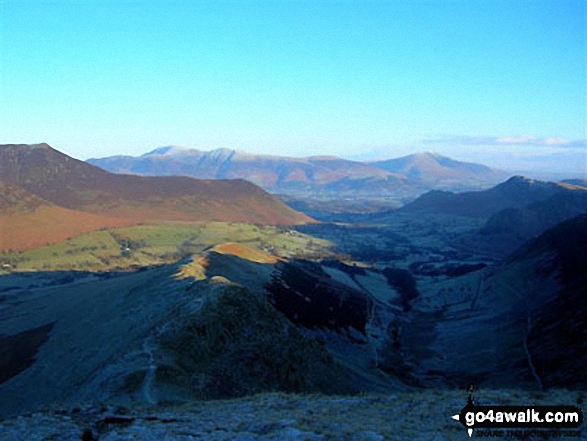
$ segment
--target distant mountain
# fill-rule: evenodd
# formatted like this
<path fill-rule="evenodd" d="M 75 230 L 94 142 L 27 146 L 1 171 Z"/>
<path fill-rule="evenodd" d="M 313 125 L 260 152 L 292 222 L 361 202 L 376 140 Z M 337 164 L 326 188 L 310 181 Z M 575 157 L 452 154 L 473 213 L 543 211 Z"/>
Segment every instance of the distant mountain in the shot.
<path fill-rule="evenodd" d="M 88 163 L 98 166 L 115 173 L 128 173 L 155 176 L 183 175 L 203 179 L 246 179 L 267 190 L 274 192 L 303 191 L 307 190 L 320 191 L 358 191 L 371 189 L 394 190 L 401 191 L 405 184 L 403 178 L 367 164 L 328 156 L 320 156 L 300 158 L 265 155 L 255 155 L 228 149 L 220 149 L 207 152 L 203 151 L 173 147 L 163 147 L 138 157 L 120 156 L 98 159 L 89 159 Z"/>
<path fill-rule="evenodd" d="M 478 164 L 457 161 L 434 153 L 424 152 L 389 160 L 372 162 L 371 165 L 406 178 L 411 184 L 429 188 L 448 188 L 452 189 L 467 188 L 481 188 L 497 184 L 512 175 L 508 173 Z"/>
<path fill-rule="evenodd" d="M 279 224 L 289 224 L 310 221 L 308 217 L 291 209 L 260 188 L 244 180 L 197 180 L 185 177 L 148 177 L 112 174 L 82 161 L 77 160 L 55 150 L 46 144 L 31 145 L 0 145 L 0 180 L 11 187 L 4 187 L 5 192 L 0 200 L 8 203 L 14 192 L 25 191 L 33 195 L 25 197 L 30 201 L 19 208 L 26 211 L 50 204 L 71 210 L 81 211 L 137 223 L 155 220 L 216 221 Z"/>
<path fill-rule="evenodd" d="M 322 156 L 298 158 L 266 155 L 255 155 L 228 149 L 220 149 L 206 152 L 197 150 L 174 147 L 162 147 L 139 157 L 119 156 L 87 160 L 92 164 L 112 172 L 145 175 L 181 175 L 209 179 L 239 178 L 246 179 L 274 193 L 297 194 L 303 193 L 340 195 L 345 194 L 368 196 L 392 194 L 396 196 L 415 196 L 429 188 L 474 189 L 488 187 L 508 177 L 507 173 L 491 169 L 481 165 L 460 162 L 428 152 L 392 160 L 369 163 L 352 161 L 330 156 Z"/>
<path fill-rule="evenodd" d="M 572 191 L 582 191 L 569 189 L 564 185 L 556 183 L 537 181 L 519 176 L 515 176 L 500 184 L 488 190 L 456 193 L 446 191 L 434 190 L 424 194 L 401 209 L 407 212 L 421 212 L 456 215 L 474 217 L 488 217 L 502 210 L 509 208 L 518 208 Z"/>

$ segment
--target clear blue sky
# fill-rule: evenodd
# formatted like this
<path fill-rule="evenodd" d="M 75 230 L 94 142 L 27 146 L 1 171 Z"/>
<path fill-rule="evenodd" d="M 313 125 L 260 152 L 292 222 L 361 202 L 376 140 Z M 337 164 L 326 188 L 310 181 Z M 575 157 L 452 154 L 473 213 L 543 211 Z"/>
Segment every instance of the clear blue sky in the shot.
<path fill-rule="evenodd" d="M 499 153 L 505 157 L 562 154 L 574 160 L 586 157 L 586 0 L 527 0 L 267 1 L 0 0 L 0 142 L 45 142 L 78 158 L 140 153 L 169 144 L 205 149 L 227 147 L 256 152 L 294 155 L 331 154 L 357 158 L 395 156 L 420 150 L 432 150 L 469 160 Z"/>

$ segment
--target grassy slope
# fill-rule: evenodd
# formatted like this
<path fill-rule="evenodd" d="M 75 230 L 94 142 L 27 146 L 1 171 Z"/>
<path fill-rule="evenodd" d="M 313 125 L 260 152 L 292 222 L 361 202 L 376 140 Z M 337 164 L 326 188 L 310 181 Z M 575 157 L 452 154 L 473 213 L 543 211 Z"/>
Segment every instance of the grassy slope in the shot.
<path fill-rule="evenodd" d="M 95 271 L 159 264 L 174 261 L 183 256 L 200 252 L 219 243 L 230 242 L 242 243 L 254 249 L 285 257 L 301 254 L 325 253 L 329 242 L 273 226 L 258 226 L 247 224 L 217 223 L 166 223 L 127 227 L 92 232 L 57 244 L 44 246 L 29 251 L 0 254 L 0 262 L 9 262 L 17 271 L 54 270 L 64 270 L 71 269 Z"/>

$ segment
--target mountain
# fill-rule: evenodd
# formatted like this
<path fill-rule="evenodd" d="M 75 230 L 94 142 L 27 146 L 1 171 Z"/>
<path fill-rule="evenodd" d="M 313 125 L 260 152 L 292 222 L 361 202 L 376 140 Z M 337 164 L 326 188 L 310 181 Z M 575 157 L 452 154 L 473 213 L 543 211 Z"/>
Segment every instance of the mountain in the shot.
<path fill-rule="evenodd" d="M 455 190 L 461 188 L 481 188 L 493 185 L 511 176 L 509 173 L 478 164 L 457 161 L 434 153 L 424 152 L 388 160 L 372 162 L 368 164 L 404 177 L 412 184 L 427 188 L 449 188 Z"/>
<path fill-rule="evenodd" d="M 456 190 L 485 188 L 496 184 L 511 175 L 482 165 L 456 161 L 433 153 L 421 153 L 400 158 L 368 163 L 347 160 L 330 156 L 322 156 L 298 158 L 266 155 L 255 155 L 228 149 L 220 149 L 207 152 L 176 147 L 163 147 L 138 157 L 116 156 L 98 159 L 89 159 L 88 162 L 112 172 L 145 175 L 181 175 L 207 179 L 241 178 L 246 179 L 271 192 L 295 195 L 329 195 L 339 197 L 343 194 L 372 198 L 381 195 L 392 195 L 400 197 L 413 197 L 428 189 L 439 188 Z"/>
<path fill-rule="evenodd" d="M 196 150 L 173 147 L 163 147 L 138 157 L 120 156 L 98 159 L 89 159 L 88 163 L 98 166 L 115 173 L 128 173 L 155 176 L 181 175 L 204 179 L 246 179 L 269 191 L 276 192 L 317 191 L 328 192 L 343 191 L 350 192 L 371 190 L 375 188 L 384 191 L 402 191 L 405 183 L 403 178 L 367 164 L 328 156 L 319 156 L 300 158 L 265 155 L 255 155 L 228 149 L 220 149 L 207 152 Z"/>
<path fill-rule="evenodd" d="M 541 377 L 543 386 L 551 387 L 565 383 L 584 389 L 587 385 L 587 376 L 583 368 L 587 362 L 587 276 L 585 270 L 587 266 L 587 251 L 584 245 L 587 241 L 587 215 L 582 215 L 561 223 L 545 232 L 535 240 L 520 249 L 510 257 L 510 262 L 516 262 L 532 260 L 539 263 L 534 270 L 538 275 L 539 280 L 547 280 L 551 274 L 559 288 L 557 294 L 541 309 L 536 312 L 533 318 L 532 327 L 528 336 L 528 348 L 533 354 L 533 363 L 536 371 Z"/>
<path fill-rule="evenodd" d="M 291 209 L 258 187 L 244 180 L 200 180 L 184 177 L 149 177 L 113 174 L 82 161 L 77 160 L 55 150 L 46 144 L 31 145 L 0 145 L 0 180 L 19 187 L 51 203 L 66 208 L 141 222 L 155 220 L 220 221 L 277 224 L 289 224 L 310 221 L 308 217 Z"/>
<path fill-rule="evenodd" d="M 520 208 L 532 203 L 542 201 L 549 198 L 567 194 L 571 191 L 583 191 L 570 189 L 565 185 L 557 183 L 537 181 L 519 176 L 515 176 L 500 184 L 488 190 L 457 193 L 438 190 L 434 190 L 424 194 L 415 200 L 405 205 L 402 210 L 406 212 L 417 213 L 431 213 L 484 218 L 508 208 Z"/>
<path fill-rule="evenodd" d="M 34 279 L 16 273 L 4 276 L 0 288 L 0 416 L 27 412 L 58 402 L 72 407 L 87 401 L 135 405 L 149 405 L 255 394 L 264 391 L 325 393 L 390 392 L 413 386 L 467 386 L 527 388 L 541 389 L 554 387 L 584 389 L 587 385 L 584 366 L 587 361 L 587 291 L 586 266 L 587 215 L 556 225 L 511 255 L 505 263 L 448 279 L 421 284 L 407 270 L 398 268 L 379 269 L 347 265 L 338 261 L 310 261 L 280 258 L 235 242 L 219 244 L 181 262 L 124 274 L 36 273 Z"/>

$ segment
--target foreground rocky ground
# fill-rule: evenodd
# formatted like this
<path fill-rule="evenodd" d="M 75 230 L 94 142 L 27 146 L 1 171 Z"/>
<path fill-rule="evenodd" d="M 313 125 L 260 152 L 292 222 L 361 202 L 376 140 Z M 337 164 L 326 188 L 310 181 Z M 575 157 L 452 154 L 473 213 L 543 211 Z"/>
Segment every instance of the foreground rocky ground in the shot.
<path fill-rule="evenodd" d="M 469 439 L 464 428 L 450 417 L 462 408 L 466 401 L 466 391 L 428 390 L 382 395 L 342 396 L 310 396 L 279 394 L 263 394 L 239 399 L 195 402 L 188 405 L 173 405 L 153 407 L 138 407 L 107 404 L 95 404 L 71 408 L 53 407 L 45 410 L 0 421 L 0 439 L 5 440 L 202 440 L 395 440 L 462 440 Z M 480 390 L 475 393 L 476 404 L 531 404 L 535 405 L 558 404 L 577 405 L 582 408 L 587 392 L 558 390 L 545 392 L 533 392 L 513 390 Z M 587 431 L 583 429 L 582 436 L 567 439 L 587 439 Z M 520 439 L 549 439 L 532 435 Z"/>

